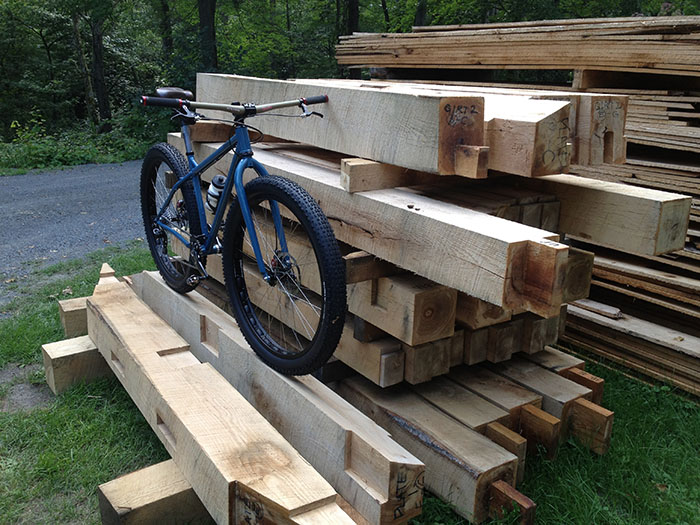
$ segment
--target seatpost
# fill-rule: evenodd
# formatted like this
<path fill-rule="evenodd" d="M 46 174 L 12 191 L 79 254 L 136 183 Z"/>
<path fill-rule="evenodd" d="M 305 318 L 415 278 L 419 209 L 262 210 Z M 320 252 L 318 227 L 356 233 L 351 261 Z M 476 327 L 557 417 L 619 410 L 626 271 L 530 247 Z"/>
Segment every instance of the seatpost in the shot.
<path fill-rule="evenodd" d="M 183 121 L 181 125 L 182 136 L 185 144 L 186 155 L 188 162 L 189 168 L 192 169 L 197 165 L 194 157 L 194 153 L 192 143 L 190 136 L 189 125 Z"/>

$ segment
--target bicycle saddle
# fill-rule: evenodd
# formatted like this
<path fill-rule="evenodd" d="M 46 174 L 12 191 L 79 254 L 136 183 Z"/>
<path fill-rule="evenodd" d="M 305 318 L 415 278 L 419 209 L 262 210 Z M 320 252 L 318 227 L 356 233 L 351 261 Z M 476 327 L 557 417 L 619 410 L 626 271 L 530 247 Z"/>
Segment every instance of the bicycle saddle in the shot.
<path fill-rule="evenodd" d="M 162 87 L 156 89 L 156 92 L 159 97 L 168 98 L 172 98 L 190 100 L 194 100 L 194 96 L 191 91 L 176 87 Z"/>

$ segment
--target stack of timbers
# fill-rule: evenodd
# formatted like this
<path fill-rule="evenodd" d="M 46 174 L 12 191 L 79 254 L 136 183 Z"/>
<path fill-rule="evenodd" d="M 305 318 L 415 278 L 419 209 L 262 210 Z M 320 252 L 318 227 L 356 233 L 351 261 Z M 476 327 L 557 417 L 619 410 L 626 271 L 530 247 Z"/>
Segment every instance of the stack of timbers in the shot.
<path fill-rule="evenodd" d="M 610 250 L 588 246 L 596 251 L 591 289 L 594 300 L 580 300 L 569 305 L 566 328 L 562 340 L 626 366 L 655 379 L 664 381 L 693 394 L 700 395 L 700 333 L 698 322 L 700 318 L 700 279 L 696 273 L 659 262 L 660 257 L 652 258 L 635 257 Z"/>
<path fill-rule="evenodd" d="M 313 377 L 287 378 L 276 373 L 257 360 L 232 319 L 196 294 L 186 297 L 173 292 L 157 276 L 140 275 L 121 283 L 105 265 L 93 296 L 69 304 L 72 321 L 64 327 L 76 337 L 42 346 L 48 384 L 58 394 L 77 382 L 113 374 L 121 382 L 173 459 L 102 485 L 98 492 L 103 523 L 209 522 L 212 518 L 218 523 L 399 523 L 421 512 L 425 465 L 396 443 L 382 429 Z M 499 494 L 499 480 L 512 481 L 503 466 L 484 488 Z M 147 299 L 157 298 L 161 318 L 136 293 Z M 480 513 L 488 514 L 487 501 L 472 502 Z M 502 464 L 515 463 L 515 457 L 502 450 Z"/>
<path fill-rule="evenodd" d="M 632 252 L 653 255 L 681 247 L 690 204 L 687 198 L 643 188 L 632 192 L 620 185 L 563 175 L 531 177 L 502 176 L 481 180 L 425 172 L 426 155 L 393 157 L 402 167 L 345 155 L 312 146 L 331 147 L 367 157 L 392 154 L 393 149 L 407 150 L 392 129 L 407 128 L 403 120 L 421 106 L 420 122 L 402 139 L 438 150 L 441 146 L 439 132 L 427 133 L 430 124 L 438 131 L 445 101 L 474 97 L 474 91 L 438 90 L 409 86 L 367 87 L 350 82 L 319 80 L 287 82 L 222 75 L 199 75 L 198 93 L 201 100 L 229 100 L 234 92 L 243 100 L 259 91 L 260 100 L 278 100 L 327 91 L 332 102 L 322 108 L 327 118 L 310 124 L 271 117 L 259 125 L 281 140 L 303 141 L 308 144 L 277 142 L 256 145 L 256 158 L 272 173 L 282 175 L 299 183 L 317 200 L 330 220 L 345 256 L 350 314 L 336 357 L 382 388 L 405 381 L 415 385 L 446 373 L 460 363 L 503 362 L 518 352 L 535 353 L 557 340 L 562 322 L 562 304 L 588 296 L 592 262 L 592 254 L 557 243 L 560 233 L 572 233 Z M 493 119 L 504 143 L 534 143 L 545 128 L 529 125 L 522 106 L 517 117 Z M 196 156 L 202 159 L 217 147 L 208 141 L 227 139 L 231 130 L 200 122 L 191 129 Z M 361 95 L 363 107 L 373 107 L 373 141 L 348 136 L 349 116 Z M 498 99 L 530 100 L 535 120 L 542 117 L 540 100 L 526 95 L 499 95 Z M 212 255 L 208 262 L 208 273 L 223 282 L 220 258 Z M 227 173 L 230 156 L 214 166 L 219 172 Z M 173 133 L 168 139 L 182 150 L 182 139 Z M 576 137 L 592 151 L 585 134 Z M 489 166 L 493 159 L 491 143 L 487 153 Z M 204 174 L 207 181 L 215 174 Z"/>
<path fill-rule="evenodd" d="M 569 341 L 647 375 L 697 395 L 700 391 L 700 343 L 698 325 L 700 317 L 700 123 L 698 118 L 700 79 L 667 75 L 583 71 L 575 79 L 578 88 L 628 95 L 629 110 L 625 133 L 628 144 L 626 163 L 592 171 L 589 166 L 573 166 L 572 171 L 586 177 L 678 192 L 690 196 L 692 204 L 684 249 L 665 255 L 640 257 L 586 245 L 596 252 L 591 297 L 613 308 L 603 308 L 602 312 L 613 312 L 611 319 L 596 308 L 591 311 L 572 310 L 566 336 Z"/>
<path fill-rule="evenodd" d="M 337 48 L 338 63 L 351 67 L 382 68 L 374 73 L 407 79 L 436 78 L 469 78 L 463 71 L 471 69 L 551 69 L 574 70 L 573 90 L 629 97 L 628 115 L 624 133 L 628 143 L 626 163 L 601 170 L 573 158 L 571 172 L 592 178 L 610 180 L 686 194 L 694 198 L 689 231 L 690 250 L 679 256 L 698 259 L 700 255 L 700 139 L 699 116 L 700 67 L 697 62 L 700 17 L 682 17 L 587 19 L 456 26 L 417 27 L 410 34 L 357 34 L 343 38 Z M 531 86 L 548 91 L 552 86 Z"/>
<path fill-rule="evenodd" d="M 695 395 L 700 395 L 700 340 L 697 329 L 673 328 L 632 315 L 617 307 L 591 300 L 580 300 L 569 305 L 566 332 L 562 336 L 563 341 L 605 357 L 613 362 L 619 363 L 653 378 L 663 381 Z"/>
<path fill-rule="evenodd" d="M 571 435 L 599 455 L 608 449 L 614 415 L 600 406 L 604 383 L 584 370 L 584 361 L 551 348 L 497 365 L 456 367 L 449 375 L 415 386 L 406 383 L 383 389 L 356 374 L 332 384 L 347 401 L 312 376 L 292 378 L 282 376 L 263 365 L 248 348 L 233 319 L 196 291 L 186 295 L 175 294 L 154 271 L 135 275 L 122 284 L 105 270 L 92 297 L 60 303 L 60 309 L 71 311 L 63 326 L 76 337 L 43 346 L 47 380 L 54 392 L 62 392 L 76 382 L 114 374 L 120 380 L 173 458 L 99 486 L 98 494 L 104 523 L 167 521 L 171 516 L 196 523 L 211 515 L 218 523 L 261 522 L 290 523 L 401 523 L 420 513 L 424 487 L 454 505 L 458 513 L 477 523 L 517 504 L 525 522 L 533 522 L 535 504 L 514 488 L 523 478 L 526 456 L 542 446 L 553 459 L 560 443 Z"/>
<path fill-rule="evenodd" d="M 505 68 L 542 69 L 554 66 L 574 70 L 573 86 L 565 87 L 489 84 L 489 89 L 531 93 L 609 96 L 610 104 L 601 99 L 593 105 L 601 118 L 624 111 L 612 97 L 627 97 L 624 135 L 627 143 L 624 162 L 605 151 L 603 165 L 573 157 L 569 172 L 587 178 L 685 194 L 692 199 L 684 246 L 669 253 L 646 254 L 569 232 L 576 246 L 596 253 L 590 297 L 603 303 L 622 315 L 649 324 L 640 332 L 633 329 L 635 343 L 624 348 L 591 336 L 584 337 L 574 315 L 569 317 L 567 337 L 593 351 L 658 379 L 665 380 L 692 392 L 697 390 L 696 380 L 663 359 L 664 352 L 681 352 L 670 360 L 689 358 L 672 343 L 657 353 L 648 351 L 643 359 L 638 352 L 655 332 L 675 334 L 670 339 L 690 341 L 697 337 L 698 295 L 700 283 L 700 82 L 697 65 L 684 63 L 682 57 L 688 46 L 698 47 L 692 40 L 700 27 L 699 17 L 665 18 L 636 18 L 530 23 L 454 28 L 417 28 L 411 38 L 421 39 L 429 35 L 440 41 L 469 33 L 498 35 L 503 53 L 516 58 L 512 51 L 522 41 L 541 39 L 544 30 L 550 37 L 539 40 L 538 45 L 547 46 L 559 39 L 579 38 L 586 31 L 586 42 L 579 41 L 576 56 L 562 55 L 564 61 L 524 65 L 509 59 L 500 65 Z M 363 41 L 392 40 L 392 36 L 358 35 L 339 45 L 339 59 L 351 67 L 375 67 L 373 75 L 411 80 L 413 86 L 421 78 L 469 79 L 469 73 L 446 68 L 497 67 L 491 61 L 496 54 L 492 47 L 469 46 L 463 50 L 463 62 L 474 60 L 478 63 L 455 66 L 450 60 L 429 58 L 437 48 L 432 45 L 412 49 L 411 57 L 421 63 L 413 66 L 386 63 L 367 56 L 361 59 L 347 50 Z M 612 51 L 623 41 L 633 44 L 636 52 L 662 46 L 675 56 L 662 63 L 638 62 L 638 56 Z M 584 63 L 579 60 L 595 50 L 603 33 L 608 40 L 606 52 Z M 484 89 L 484 83 L 453 81 L 443 81 L 452 87 Z M 610 321 L 599 319 L 598 328 L 602 331 L 611 330 Z M 560 54 L 541 53 L 538 57 L 552 57 Z M 612 324 L 624 331 L 620 322 Z"/>
<path fill-rule="evenodd" d="M 414 28 L 414 33 L 396 34 L 358 33 L 341 38 L 336 54 L 339 65 L 352 66 L 402 68 L 499 69 L 591 69 L 617 71 L 637 71 L 700 76 L 700 65 L 697 61 L 697 44 L 700 33 L 700 17 L 679 16 L 675 17 L 642 18 L 581 19 L 459 26 L 434 26 Z"/>

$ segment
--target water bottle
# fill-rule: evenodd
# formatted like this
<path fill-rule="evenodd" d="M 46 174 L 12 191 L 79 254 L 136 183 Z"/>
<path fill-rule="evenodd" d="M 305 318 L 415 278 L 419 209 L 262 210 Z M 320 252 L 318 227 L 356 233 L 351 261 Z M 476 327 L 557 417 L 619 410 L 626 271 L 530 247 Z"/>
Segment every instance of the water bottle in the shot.
<path fill-rule="evenodd" d="M 220 196 L 225 184 L 226 178 L 222 175 L 215 175 L 212 180 L 207 191 L 206 201 L 205 206 L 211 213 L 215 213 L 217 208 Z"/>

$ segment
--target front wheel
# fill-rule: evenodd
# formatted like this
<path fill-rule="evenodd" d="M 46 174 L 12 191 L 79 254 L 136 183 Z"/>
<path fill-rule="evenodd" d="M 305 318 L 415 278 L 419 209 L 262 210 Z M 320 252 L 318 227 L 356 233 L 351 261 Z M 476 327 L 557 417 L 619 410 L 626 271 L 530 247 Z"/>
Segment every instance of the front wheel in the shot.
<path fill-rule="evenodd" d="M 246 340 L 265 363 L 279 372 L 290 375 L 299 375 L 313 372 L 325 363 L 335 350 L 343 330 L 346 308 L 345 267 L 337 243 L 327 219 L 318 205 L 300 186 L 282 177 L 267 176 L 254 179 L 244 186 L 263 260 L 270 279 L 267 283 L 258 269 L 249 234 L 237 202 L 232 205 L 228 214 L 224 233 L 223 268 L 225 281 L 234 315 Z M 283 250 L 271 216 L 270 204 L 274 200 L 280 209 L 288 250 Z"/>

